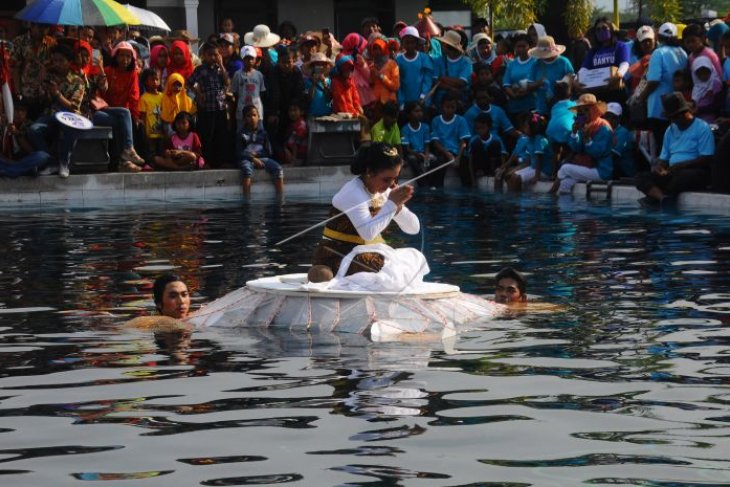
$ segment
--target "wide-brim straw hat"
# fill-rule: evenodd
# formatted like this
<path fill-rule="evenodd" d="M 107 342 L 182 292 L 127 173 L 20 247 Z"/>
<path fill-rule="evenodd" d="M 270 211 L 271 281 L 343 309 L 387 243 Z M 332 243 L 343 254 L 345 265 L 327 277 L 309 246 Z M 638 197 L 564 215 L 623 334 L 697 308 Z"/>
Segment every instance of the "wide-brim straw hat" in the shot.
<path fill-rule="evenodd" d="M 444 33 L 444 35 L 440 37 L 435 37 L 438 41 L 455 49 L 460 53 L 463 54 L 464 52 L 461 42 L 461 37 L 458 32 L 451 30 Z"/>
<path fill-rule="evenodd" d="M 560 55 L 566 50 L 566 46 L 557 44 L 552 36 L 545 36 L 538 39 L 536 47 L 532 48 L 528 51 L 529 56 L 538 59 L 546 59 Z"/>
<path fill-rule="evenodd" d="M 576 111 L 582 107 L 596 106 L 602 114 L 605 114 L 607 110 L 607 105 L 605 102 L 598 100 L 594 94 L 590 93 L 584 93 L 579 97 L 576 105 L 570 108 L 571 111 Z"/>
<path fill-rule="evenodd" d="M 188 42 L 198 42 L 201 40 L 193 36 L 186 30 L 176 30 L 171 32 L 169 36 L 167 36 L 166 40 L 171 41 L 180 40 Z"/>
<path fill-rule="evenodd" d="M 272 33 L 267 25 L 263 24 L 259 24 L 254 27 L 252 32 L 249 32 L 244 35 L 244 44 L 256 47 L 266 48 L 271 47 L 279 43 L 281 39 L 279 35 Z"/>

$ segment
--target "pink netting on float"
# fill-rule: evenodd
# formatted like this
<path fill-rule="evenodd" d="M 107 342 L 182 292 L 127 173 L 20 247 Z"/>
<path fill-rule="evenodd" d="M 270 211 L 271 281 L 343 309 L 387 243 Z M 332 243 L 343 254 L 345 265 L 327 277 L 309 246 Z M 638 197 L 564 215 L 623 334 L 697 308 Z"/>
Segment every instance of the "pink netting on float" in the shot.
<path fill-rule="evenodd" d="M 315 293 L 304 293 L 297 295 L 272 293 L 244 287 L 214 301 L 194 314 L 189 320 L 198 327 L 277 327 L 327 332 L 366 333 L 375 322 L 386 323 L 391 333 L 442 333 L 446 327 L 452 329 L 488 320 L 504 313 L 504 306 L 475 296 L 458 292 L 439 297 L 420 297 L 412 295 L 394 296 L 373 295 L 354 297 L 333 297 Z"/>

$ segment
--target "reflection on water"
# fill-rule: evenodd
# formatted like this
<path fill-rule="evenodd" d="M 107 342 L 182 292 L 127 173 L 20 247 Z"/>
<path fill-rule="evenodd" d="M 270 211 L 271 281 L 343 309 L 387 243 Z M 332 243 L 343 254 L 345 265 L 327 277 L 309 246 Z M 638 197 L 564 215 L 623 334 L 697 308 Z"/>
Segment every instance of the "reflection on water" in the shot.
<path fill-rule="evenodd" d="M 231 204 L 16 212 L 1 215 L 0 252 L 0 480 L 11 486 L 75 485 L 88 480 L 114 485 L 338 485 L 510 486 L 545 485 L 730 486 L 730 363 L 730 218 L 697 214 L 645 213 L 630 208 L 574 205 L 543 198 L 499 198 L 428 193 L 413 206 L 423 219 L 425 238 L 393 236 L 396 245 L 422 246 L 432 268 L 431 278 L 458 284 L 472 293 L 491 294 L 493 273 L 510 263 L 530 273 L 530 294 L 563 305 L 563 313 L 514 315 L 444 342 L 414 341 L 373 344 L 360 335 L 307 334 L 297 330 L 207 330 L 188 337 L 164 336 L 119 327 L 126 320 L 151 309 L 151 282 L 157 271 L 174 270 L 189 283 L 198 304 L 222 295 L 255 277 L 303 271 L 317 237 L 316 232 L 277 248 L 272 243 L 325 217 L 328 207 L 322 202 L 290 199 L 283 205 L 261 202 L 242 207 Z"/>

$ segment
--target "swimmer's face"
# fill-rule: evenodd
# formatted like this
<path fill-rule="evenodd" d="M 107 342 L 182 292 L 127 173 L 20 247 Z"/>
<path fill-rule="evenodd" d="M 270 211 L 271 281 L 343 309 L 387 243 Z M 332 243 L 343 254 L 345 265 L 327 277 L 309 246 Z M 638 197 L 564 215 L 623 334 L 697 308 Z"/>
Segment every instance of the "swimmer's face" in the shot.
<path fill-rule="evenodd" d="M 190 302 L 190 296 L 187 286 L 182 281 L 175 281 L 167 284 L 164 290 L 160 307 L 160 314 L 177 319 L 186 318 L 189 312 Z"/>
<path fill-rule="evenodd" d="M 509 278 L 503 278 L 498 281 L 495 291 L 495 301 L 499 303 L 506 304 L 517 302 L 522 302 L 526 301 L 527 296 L 522 294 L 519 288 L 518 283 L 515 279 Z"/>

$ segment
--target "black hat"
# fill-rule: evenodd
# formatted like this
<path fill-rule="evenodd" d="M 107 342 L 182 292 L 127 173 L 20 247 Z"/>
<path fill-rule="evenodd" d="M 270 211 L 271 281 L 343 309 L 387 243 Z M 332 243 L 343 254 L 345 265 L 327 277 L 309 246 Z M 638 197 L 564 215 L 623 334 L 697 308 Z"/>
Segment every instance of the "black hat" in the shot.
<path fill-rule="evenodd" d="M 668 118 L 690 110 L 690 107 L 681 92 L 677 92 L 676 91 L 661 96 L 661 101 L 663 109 L 663 116 Z"/>

